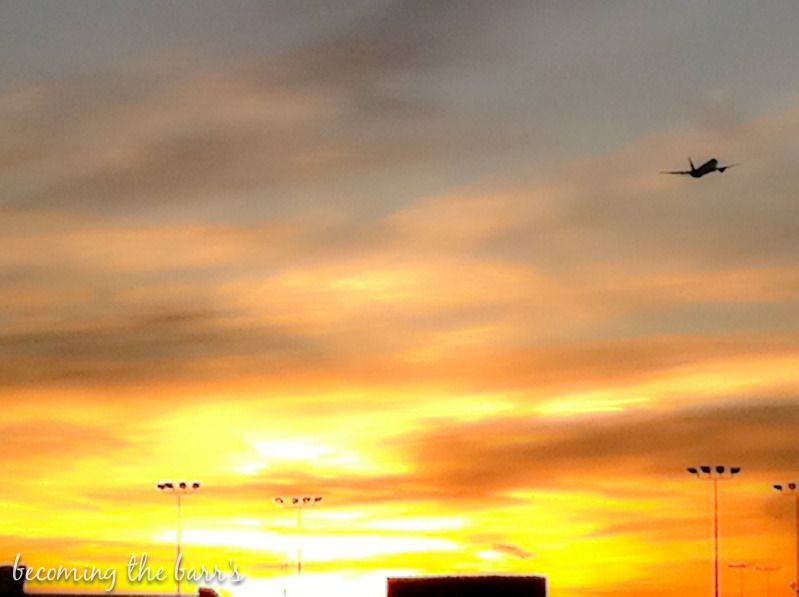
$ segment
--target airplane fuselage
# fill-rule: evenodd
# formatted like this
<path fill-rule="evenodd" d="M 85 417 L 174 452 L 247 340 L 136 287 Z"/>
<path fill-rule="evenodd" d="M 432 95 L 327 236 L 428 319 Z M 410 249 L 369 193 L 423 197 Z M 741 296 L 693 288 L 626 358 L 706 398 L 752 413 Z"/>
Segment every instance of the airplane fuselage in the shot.
<path fill-rule="evenodd" d="M 705 175 L 717 171 L 723 172 L 724 171 L 718 168 L 718 159 L 713 158 L 701 165 L 697 168 L 692 168 L 689 175 L 695 178 L 700 178 Z"/>

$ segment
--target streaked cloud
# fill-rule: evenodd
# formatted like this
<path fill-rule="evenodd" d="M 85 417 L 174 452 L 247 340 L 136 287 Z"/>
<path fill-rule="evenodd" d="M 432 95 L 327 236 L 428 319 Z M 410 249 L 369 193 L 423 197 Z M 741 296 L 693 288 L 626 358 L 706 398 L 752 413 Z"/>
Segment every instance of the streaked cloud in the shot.
<path fill-rule="evenodd" d="M 200 2 L 190 10 L 153 4 L 3 5 L 0 11 L 0 263 L 0 391 L 5 411 L 0 468 L 1 559 L 22 549 L 32 565 L 79 559 L 124 563 L 131 553 L 150 549 L 156 561 L 170 561 L 175 535 L 174 501 L 153 489 L 158 479 L 201 478 L 202 491 L 185 502 L 187 552 L 196 561 L 238 560 L 252 581 L 240 594 L 279 589 L 296 547 L 296 514 L 273 505 L 275 495 L 324 494 L 323 505 L 305 513 L 309 583 L 369 595 L 383 593 L 385 573 L 545 571 L 556 594 L 701 595 L 708 565 L 708 487 L 687 476 L 686 465 L 709 463 L 740 464 L 745 474 L 723 490 L 725 557 L 783 561 L 780 582 L 788 578 L 790 508 L 768 486 L 795 473 L 799 294 L 796 187 L 797 90 L 791 73 L 797 5 L 780 1 L 755 9 L 744 1 L 631 5 L 615 2 L 578 7 L 552 2 L 353 1 L 343 5 L 301 0 L 289 7 L 243 2 L 232 8 Z M 695 181 L 658 174 L 682 166 L 688 156 L 741 163 L 727 173 Z M 664 589 L 663 570 L 679 571 Z"/>

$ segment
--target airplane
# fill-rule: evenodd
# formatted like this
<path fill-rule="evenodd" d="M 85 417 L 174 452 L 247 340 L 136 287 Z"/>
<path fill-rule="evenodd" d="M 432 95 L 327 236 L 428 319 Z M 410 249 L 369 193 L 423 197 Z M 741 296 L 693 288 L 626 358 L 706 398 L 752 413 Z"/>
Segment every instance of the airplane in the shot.
<path fill-rule="evenodd" d="M 661 172 L 662 174 L 685 175 L 689 175 L 694 178 L 700 178 L 705 175 L 717 171 L 722 174 L 727 169 L 738 165 L 737 163 L 728 165 L 720 166 L 717 159 L 713 158 L 707 161 L 698 167 L 695 166 L 690 157 L 689 158 L 689 162 L 691 166 L 691 170 L 679 171 L 667 171 Z"/>

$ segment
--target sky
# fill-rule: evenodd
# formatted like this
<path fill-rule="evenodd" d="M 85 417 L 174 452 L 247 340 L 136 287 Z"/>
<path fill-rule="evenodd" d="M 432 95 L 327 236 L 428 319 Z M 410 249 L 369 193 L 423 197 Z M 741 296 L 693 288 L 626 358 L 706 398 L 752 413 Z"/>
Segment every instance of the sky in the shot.
<path fill-rule="evenodd" d="M 201 491 L 183 499 L 183 549 L 188 566 L 236 564 L 248 580 L 221 588 L 236 597 L 326 592 L 364 597 L 384 595 L 386 576 L 476 572 L 545 574 L 553 597 L 707 595 L 712 583 L 712 484 L 691 478 L 685 467 L 706 464 L 741 465 L 741 476 L 720 484 L 722 594 L 765 591 L 766 573 L 727 568 L 734 560 L 781 567 L 769 576 L 775 594 L 795 578 L 793 504 L 770 487 L 799 477 L 799 200 L 799 78 L 798 4 L 792 0 L 605 1 L 599 2 L 432 0 L 321 2 L 0 1 L 0 401 L 0 560 L 36 566 L 123 567 L 137 553 L 169 567 L 176 537 L 175 499 L 156 490 L 158 480 L 202 480 Z M 688 158 L 741 165 L 697 180 L 659 173 L 688 167 Z M 322 503 L 303 512 L 303 530 L 273 497 L 320 494 Z M 299 542 L 305 561 L 301 587 L 291 573 Z M 173 590 L 171 582 L 132 588 Z"/>

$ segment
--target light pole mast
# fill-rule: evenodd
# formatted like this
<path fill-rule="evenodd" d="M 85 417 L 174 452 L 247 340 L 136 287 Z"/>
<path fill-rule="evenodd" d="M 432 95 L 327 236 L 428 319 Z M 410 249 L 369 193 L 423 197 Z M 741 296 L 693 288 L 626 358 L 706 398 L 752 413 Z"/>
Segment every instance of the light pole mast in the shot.
<path fill-rule="evenodd" d="M 164 493 L 176 495 L 177 514 L 176 557 L 176 569 L 179 565 L 182 558 L 182 504 L 181 497 L 186 494 L 195 493 L 200 490 L 200 481 L 194 481 L 190 483 L 185 481 L 181 481 L 176 484 L 170 481 L 166 481 L 157 483 L 157 489 Z M 181 595 L 181 580 L 180 576 L 176 574 L 177 594 Z"/>
<path fill-rule="evenodd" d="M 698 467 L 690 467 L 686 469 L 689 473 L 695 475 L 699 480 L 713 481 L 713 532 L 714 540 L 713 544 L 714 562 L 714 597 L 719 597 L 719 554 L 720 550 L 719 531 L 719 513 L 718 482 L 731 479 L 741 471 L 741 467 L 732 467 L 728 468 L 722 465 L 712 466 L 702 465 Z"/>
<path fill-rule="evenodd" d="M 741 561 L 735 562 L 730 562 L 726 565 L 732 569 L 737 569 L 739 572 L 739 593 L 740 597 L 744 597 L 744 571 L 752 567 L 752 563 Z"/>
<path fill-rule="evenodd" d="M 771 573 L 777 570 L 781 567 L 777 565 L 765 564 L 762 565 L 756 565 L 754 570 L 761 572 L 765 572 L 766 576 L 766 580 L 767 588 L 766 597 L 770 597 L 770 581 Z"/>
<path fill-rule="evenodd" d="M 799 493 L 796 482 L 790 482 L 786 484 L 774 484 L 773 488 L 785 496 L 794 497 L 795 503 L 795 517 L 796 559 L 795 578 L 793 584 L 793 590 L 796 595 L 799 595 Z"/>
<path fill-rule="evenodd" d="M 285 508 L 296 510 L 297 514 L 297 574 L 299 579 L 302 573 L 302 547 L 301 543 L 302 529 L 302 510 L 307 507 L 318 505 L 324 499 L 320 496 L 291 496 L 287 497 L 279 496 L 274 498 L 274 502 L 278 505 Z"/>

